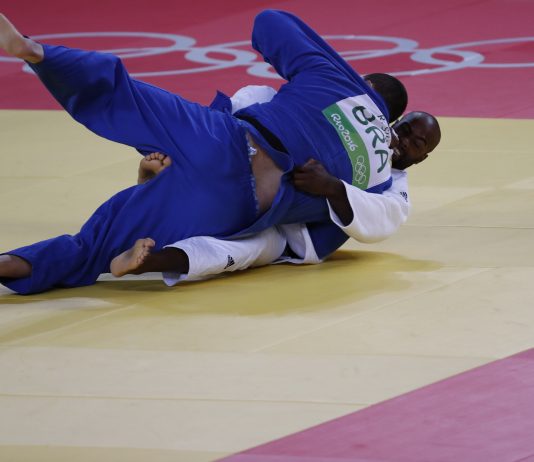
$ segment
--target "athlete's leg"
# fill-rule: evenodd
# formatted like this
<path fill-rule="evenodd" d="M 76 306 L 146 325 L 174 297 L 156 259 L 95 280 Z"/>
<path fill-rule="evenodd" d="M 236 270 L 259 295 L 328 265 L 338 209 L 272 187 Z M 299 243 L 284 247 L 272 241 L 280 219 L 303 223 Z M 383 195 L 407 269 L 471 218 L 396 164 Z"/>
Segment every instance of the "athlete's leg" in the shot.
<path fill-rule="evenodd" d="M 18 278 L 30 276 L 32 267 L 27 261 L 21 258 L 14 255 L 0 255 L 0 277 L 5 278 Z"/>
<path fill-rule="evenodd" d="M 148 272 L 160 272 L 171 271 L 177 273 L 186 274 L 189 270 L 189 260 L 187 254 L 181 249 L 171 247 L 160 250 L 161 251 L 152 252 L 156 242 L 149 238 L 137 240 L 134 246 L 113 259 L 110 266 L 113 275 L 119 277 L 129 274 L 140 274 Z"/>
<path fill-rule="evenodd" d="M 254 196 L 245 190 L 251 176 L 245 173 L 232 191 L 225 187 L 220 190 L 217 182 L 198 185 L 191 183 L 188 173 L 174 170 L 174 163 L 150 181 L 120 192 L 101 206 L 76 235 L 61 236 L 7 252 L 28 262 L 31 266 L 31 273 L 22 275 L 18 278 L 0 276 L 0 283 L 21 294 L 37 293 L 56 287 L 75 287 L 93 284 L 102 273 L 109 272 L 112 259 L 133 246 L 140 237 L 151 235 L 158 245 L 155 250 L 160 250 L 163 245 L 197 235 L 228 235 L 246 227 L 255 219 Z"/>
<path fill-rule="evenodd" d="M 137 183 L 142 184 L 150 180 L 156 176 L 163 171 L 163 170 L 171 165 L 172 161 L 170 157 L 160 153 L 152 153 L 145 156 L 140 162 L 138 170 L 138 179 Z"/>
<path fill-rule="evenodd" d="M 13 250 L 2 257 L 9 257 L 27 262 L 31 269 L 30 271 L 21 271 L 17 275 L 15 271 L 2 275 L 0 282 L 9 288 L 20 294 L 29 294 L 41 292 L 62 284 L 63 279 L 70 274 L 75 272 L 87 259 L 90 247 L 84 245 L 75 236 L 63 235 Z"/>
<path fill-rule="evenodd" d="M 0 48 L 10 55 L 27 61 L 31 63 L 36 63 L 41 62 L 44 56 L 43 47 L 36 42 L 23 36 L 10 22 L 4 15 L 0 14 Z"/>
<path fill-rule="evenodd" d="M 11 289 L 20 294 L 29 294 L 41 292 L 56 287 L 71 287 L 89 285 L 94 283 L 100 274 L 109 271 L 109 265 L 112 255 L 108 255 L 113 246 L 120 245 L 114 235 L 114 228 L 122 224 L 114 219 L 132 196 L 135 187 L 120 192 L 99 207 L 76 235 L 64 235 L 42 241 L 10 251 L 0 257 L 0 282 Z"/>
<path fill-rule="evenodd" d="M 97 134 L 107 139 L 129 145 L 143 152 L 161 152 L 170 156 L 178 167 L 200 176 L 201 182 L 212 181 L 214 164 L 220 178 L 246 166 L 250 169 L 245 131 L 239 121 L 229 114 L 210 109 L 148 84 L 131 79 L 119 58 L 110 54 L 84 51 L 44 45 L 45 58 L 42 62 L 31 66 L 52 94 L 75 119 Z"/>
<path fill-rule="evenodd" d="M 0 43 L 9 53 L 29 61 L 31 67 L 58 102 L 78 121 L 102 137 L 134 147 L 143 152 L 161 152 L 173 156 L 183 156 L 194 155 L 207 142 L 215 145 L 222 135 L 220 128 L 235 132 L 235 126 L 228 127 L 221 113 L 188 101 L 174 94 L 131 78 L 118 57 L 108 53 L 100 53 L 39 44 L 22 36 L 7 19 L 2 18 L 0 30 Z M 36 53 L 28 51 L 28 47 L 36 47 L 40 50 Z M 218 153 L 214 152 L 211 157 L 218 160 Z M 212 153 L 211 145 L 205 152 Z"/>
<path fill-rule="evenodd" d="M 190 201 L 189 207 L 200 211 L 200 207 L 211 207 L 202 211 L 203 216 L 210 216 L 213 223 L 220 223 L 224 228 L 216 231 L 236 230 L 251 223 L 256 217 L 256 209 L 246 135 L 246 128 L 230 114 L 212 110 L 150 85 L 131 79 L 119 58 L 110 54 L 85 51 L 44 45 L 44 58 L 40 63 L 31 65 L 48 89 L 75 119 L 103 137 L 132 146 L 142 151 L 165 153 L 173 159 L 173 165 L 166 170 L 182 171 L 184 184 L 181 192 L 190 195 L 193 190 L 201 201 Z M 169 191 L 162 196 L 173 201 L 177 197 Z M 219 206 L 224 199 L 225 206 Z"/>

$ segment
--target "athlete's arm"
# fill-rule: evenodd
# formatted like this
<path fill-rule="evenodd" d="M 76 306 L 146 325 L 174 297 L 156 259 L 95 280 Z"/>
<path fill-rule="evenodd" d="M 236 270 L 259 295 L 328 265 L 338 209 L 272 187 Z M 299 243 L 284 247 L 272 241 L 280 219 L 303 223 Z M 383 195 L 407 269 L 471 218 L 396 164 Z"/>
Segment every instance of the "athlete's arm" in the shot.
<path fill-rule="evenodd" d="M 393 171 L 393 182 L 391 188 L 382 194 L 374 194 L 363 191 L 336 178 L 328 173 L 320 163 L 312 159 L 303 166 L 295 169 L 293 175 L 294 184 L 299 189 L 310 194 L 323 196 L 327 199 L 332 221 L 338 226 L 349 236 L 363 243 L 371 243 L 383 240 L 395 233 L 408 217 L 410 206 L 407 189 L 406 173 L 401 171 Z"/>
<path fill-rule="evenodd" d="M 293 170 L 293 182 L 296 188 L 307 193 L 326 197 L 331 207 L 341 222 L 343 226 L 349 225 L 353 220 L 354 214 L 347 196 L 346 189 L 342 181 L 328 173 L 321 163 L 311 158 L 307 163 Z"/>
<path fill-rule="evenodd" d="M 354 213 L 353 220 L 347 225 L 337 216 L 332 204 L 329 203 L 331 220 L 336 224 L 349 236 L 363 243 L 374 243 L 384 240 L 397 232 L 401 225 L 405 223 L 408 217 L 411 207 L 408 196 L 406 171 L 392 171 L 393 180 L 391 188 L 379 194 L 365 192 L 356 187 L 343 182 L 350 206 Z"/>

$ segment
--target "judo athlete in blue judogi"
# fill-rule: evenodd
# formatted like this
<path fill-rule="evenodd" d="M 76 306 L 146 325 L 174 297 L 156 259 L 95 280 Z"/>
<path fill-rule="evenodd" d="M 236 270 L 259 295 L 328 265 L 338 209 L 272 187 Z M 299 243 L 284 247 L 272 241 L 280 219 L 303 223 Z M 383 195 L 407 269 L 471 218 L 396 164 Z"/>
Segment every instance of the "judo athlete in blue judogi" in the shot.
<path fill-rule="evenodd" d="M 276 224 L 306 222 L 319 257 L 323 258 L 339 247 L 348 237 L 330 221 L 326 200 L 297 191 L 291 183 L 291 170 L 312 157 L 321 162 L 330 173 L 365 190 L 380 193 L 391 185 L 388 111 L 405 93 L 401 83 L 391 78 L 401 89 L 391 97 L 384 93 L 385 100 L 371 89 L 355 71 L 307 25 L 289 13 L 267 10 L 256 16 L 252 37 L 253 47 L 288 81 L 270 103 L 252 105 L 233 115 L 228 111 L 212 110 L 150 85 L 130 78 L 118 56 L 38 44 L 22 37 L 3 16 L 0 25 L 0 46 L 13 55 L 26 59 L 49 91 L 74 119 L 104 138 L 131 146 L 142 152 L 163 152 L 172 158 L 172 165 L 151 181 L 122 191 L 103 204 L 74 236 L 64 235 L 11 251 L 0 257 L 0 282 L 21 294 L 40 292 L 55 287 L 72 287 L 93 284 L 101 273 L 109 272 L 110 261 L 141 237 L 150 236 L 161 246 L 195 235 L 207 235 L 226 238 L 258 232 Z M 261 202 L 256 187 L 265 184 L 261 169 L 254 171 L 254 152 L 265 153 L 280 175 L 274 175 L 275 192 L 266 205 Z M 10 271 L 14 260 L 28 264 L 32 271 Z"/>

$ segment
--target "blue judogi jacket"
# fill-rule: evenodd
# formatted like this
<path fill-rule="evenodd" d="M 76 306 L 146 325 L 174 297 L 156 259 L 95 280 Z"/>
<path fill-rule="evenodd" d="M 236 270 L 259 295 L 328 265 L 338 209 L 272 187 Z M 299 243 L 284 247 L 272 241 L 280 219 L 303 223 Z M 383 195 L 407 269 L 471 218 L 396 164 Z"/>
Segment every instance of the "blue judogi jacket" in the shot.
<path fill-rule="evenodd" d="M 236 235 L 241 235 L 261 231 L 265 222 L 279 223 L 306 222 L 319 258 L 323 258 L 341 246 L 349 238 L 329 218 L 325 199 L 314 197 L 295 191 L 290 184 L 290 173 L 295 165 L 301 165 L 311 158 L 319 160 L 331 174 L 368 192 L 380 193 L 391 186 L 389 114 L 383 100 L 365 82 L 325 41 L 297 17 L 282 11 L 267 10 L 256 16 L 252 37 L 252 45 L 276 70 L 287 82 L 270 102 L 248 106 L 234 114 L 239 118 L 252 119 L 273 134 L 281 143 L 274 150 L 272 145 L 264 146 L 285 173 L 282 179 L 281 187 L 271 209 L 254 224 Z M 220 95 L 218 104 L 231 104 Z M 284 204 L 293 204 L 293 208 L 285 209 Z M 277 220 L 273 219 L 272 214 L 278 214 Z M 280 152 L 280 146 L 287 154 Z"/>

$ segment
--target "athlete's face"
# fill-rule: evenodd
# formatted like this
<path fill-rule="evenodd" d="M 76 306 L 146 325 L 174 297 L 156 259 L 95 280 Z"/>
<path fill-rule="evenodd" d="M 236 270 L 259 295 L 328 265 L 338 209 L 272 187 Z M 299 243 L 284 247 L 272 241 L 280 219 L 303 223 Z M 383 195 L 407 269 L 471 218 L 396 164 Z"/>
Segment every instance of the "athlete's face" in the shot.
<path fill-rule="evenodd" d="M 397 146 L 393 147 L 392 167 L 398 169 L 403 170 L 414 164 L 418 164 L 427 158 L 429 153 L 437 146 L 441 138 L 441 134 L 439 126 L 432 117 L 425 113 L 417 112 L 411 112 L 395 123 L 393 127 L 399 138 Z"/>

